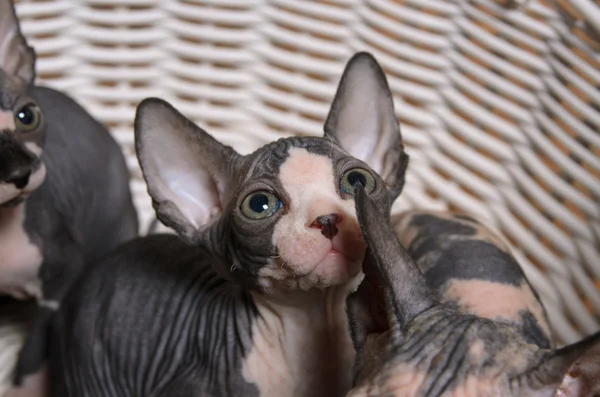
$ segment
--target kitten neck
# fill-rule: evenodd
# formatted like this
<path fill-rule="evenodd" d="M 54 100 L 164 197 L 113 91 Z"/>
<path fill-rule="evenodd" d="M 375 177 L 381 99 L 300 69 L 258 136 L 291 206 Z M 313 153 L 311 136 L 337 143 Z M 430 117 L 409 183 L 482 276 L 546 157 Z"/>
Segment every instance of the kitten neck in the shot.
<path fill-rule="evenodd" d="M 357 288 L 363 277 L 362 272 L 348 283 L 321 290 L 317 289 L 306 291 L 289 291 L 264 294 L 251 292 L 258 316 L 252 330 L 252 347 L 244 364 L 243 373 L 246 380 L 256 384 L 262 395 L 297 396 L 343 396 L 351 386 L 351 371 L 354 358 L 354 351 L 348 330 L 345 306 L 346 296 Z"/>

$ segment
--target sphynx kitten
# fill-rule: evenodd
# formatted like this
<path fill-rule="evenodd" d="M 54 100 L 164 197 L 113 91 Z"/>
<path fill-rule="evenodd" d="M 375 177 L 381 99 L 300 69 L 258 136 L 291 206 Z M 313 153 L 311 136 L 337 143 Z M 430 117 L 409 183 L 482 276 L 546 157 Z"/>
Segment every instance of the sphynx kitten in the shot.
<path fill-rule="evenodd" d="M 348 60 L 321 137 L 290 137 L 273 142 L 244 157 L 224 146 L 163 101 L 149 98 L 139 105 L 135 123 L 137 153 L 158 218 L 180 235 L 151 235 L 121 246 L 81 279 L 55 317 L 53 337 L 55 364 L 53 371 L 56 396 L 240 396 L 299 396 L 328 397 L 343 396 L 349 390 L 354 351 L 348 330 L 345 309 L 345 297 L 363 280 L 361 269 L 365 247 L 354 210 L 354 185 L 360 181 L 382 211 L 389 211 L 392 203 L 402 190 L 408 158 L 404 151 L 390 91 L 383 73 L 373 56 L 360 52 Z"/>
<path fill-rule="evenodd" d="M 600 332 L 572 345 L 557 350 L 550 348 L 545 316 L 516 263 L 493 234 L 469 218 L 425 212 L 407 214 L 398 230 L 408 233 L 402 237 L 410 241 L 412 257 L 397 239 L 386 212 L 380 212 L 377 204 L 358 186 L 356 201 L 358 218 L 368 247 L 364 268 L 365 278 L 357 291 L 348 297 L 348 311 L 353 341 L 357 351 L 354 388 L 348 397 L 403 396 L 459 396 L 463 397 L 496 396 L 548 397 L 557 396 L 592 396 L 598 385 L 593 384 L 598 378 L 598 357 L 584 356 L 591 348 L 600 348 Z M 569 370 L 578 359 L 584 360 L 583 366 Z"/>
<path fill-rule="evenodd" d="M 73 100 L 57 91 L 35 85 L 35 54 L 22 35 L 11 0 L 0 0 L 0 397 L 9 391 L 9 396 L 36 395 L 44 376 L 40 371 L 46 354 L 47 325 L 52 312 L 60 306 L 60 301 L 85 265 L 106 251 L 137 235 L 137 215 L 130 195 L 128 170 L 120 148 L 107 131 Z M 37 374 L 24 379 L 25 374 Z M 13 378 L 18 385 L 12 388 Z M 30 301 L 36 301 L 34 310 Z"/>

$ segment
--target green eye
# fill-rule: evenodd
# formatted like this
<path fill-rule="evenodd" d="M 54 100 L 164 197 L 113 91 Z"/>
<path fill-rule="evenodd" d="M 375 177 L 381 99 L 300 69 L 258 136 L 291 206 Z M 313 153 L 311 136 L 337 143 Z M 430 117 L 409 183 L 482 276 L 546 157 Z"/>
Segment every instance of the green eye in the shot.
<path fill-rule="evenodd" d="M 250 194 L 245 198 L 241 205 L 241 212 L 247 217 L 251 219 L 263 219 L 271 216 L 277 212 L 282 206 L 282 202 L 278 197 L 271 193 L 266 191 L 258 191 Z"/>
<path fill-rule="evenodd" d="M 354 186 L 357 184 L 361 184 L 364 188 L 366 193 L 370 193 L 374 190 L 375 186 L 375 179 L 369 172 L 364 169 L 360 168 L 352 168 L 344 173 L 341 178 L 340 183 L 340 190 L 347 194 L 354 195 L 355 191 Z"/>
<path fill-rule="evenodd" d="M 16 112 L 15 117 L 15 124 L 17 129 L 22 132 L 30 132 L 34 130 L 39 126 L 41 119 L 41 111 L 36 105 L 30 104 L 21 108 Z"/>

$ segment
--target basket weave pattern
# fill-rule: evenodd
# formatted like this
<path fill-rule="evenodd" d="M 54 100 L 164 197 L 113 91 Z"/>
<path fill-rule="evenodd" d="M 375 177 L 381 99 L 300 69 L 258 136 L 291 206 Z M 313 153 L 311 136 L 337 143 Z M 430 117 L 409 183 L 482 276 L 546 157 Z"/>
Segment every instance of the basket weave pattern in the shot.
<path fill-rule="evenodd" d="M 23 30 L 38 54 L 38 81 L 69 93 L 112 130 L 126 154 L 132 174 L 131 184 L 144 228 L 154 216 L 133 150 L 132 122 L 136 104 L 148 95 L 167 99 L 219 139 L 245 154 L 269 141 L 287 135 L 319 135 L 345 61 L 357 50 L 369 50 L 384 67 L 395 98 L 397 114 L 411 159 L 407 185 L 394 210 L 421 207 L 466 211 L 488 222 L 506 238 L 549 311 L 550 323 L 561 342 L 571 342 L 600 328 L 600 0 L 454 0 L 299 1 L 295 0 L 20 0 L 16 4 Z"/>

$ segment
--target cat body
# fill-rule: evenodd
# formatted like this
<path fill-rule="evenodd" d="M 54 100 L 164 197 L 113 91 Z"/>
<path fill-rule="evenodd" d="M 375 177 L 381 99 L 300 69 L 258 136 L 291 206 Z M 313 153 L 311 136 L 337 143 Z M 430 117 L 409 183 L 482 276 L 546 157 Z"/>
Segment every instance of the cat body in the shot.
<path fill-rule="evenodd" d="M 358 218 L 369 248 L 363 268 L 366 277 L 355 293 L 348 297 L 348 311 L 352 337 L 357 353 L 353 388 L 348 397 L 403 396 L 521 396 L 525 397 L 590 396 L 597 392 L 600 385 L 597 358 L 588 353 L 600 347 L 600 332 L 560 349 L 552 349 L 543 310 L 504 243 L 491 231 L 468 217 L 450 214 L 415 211 L 399 217 L 392 225 L 369 196 L 359 189 L 356 200 Z M 408 251 L 399 241 L 407 242 Z M 398 241 L 395 231 L 401 233 Z"/>

